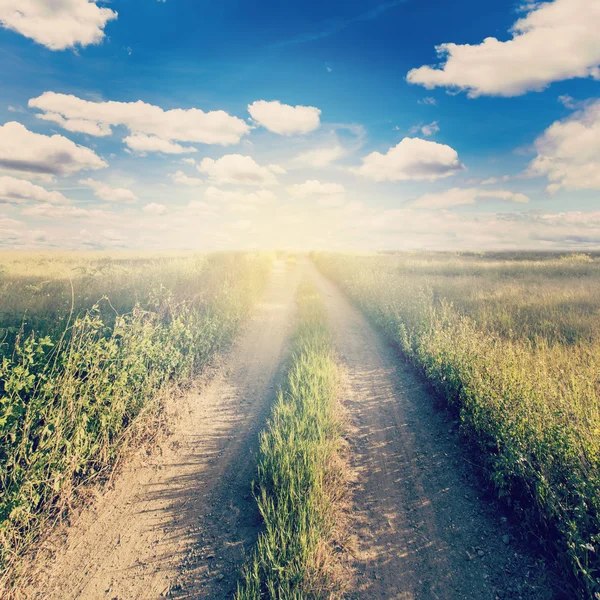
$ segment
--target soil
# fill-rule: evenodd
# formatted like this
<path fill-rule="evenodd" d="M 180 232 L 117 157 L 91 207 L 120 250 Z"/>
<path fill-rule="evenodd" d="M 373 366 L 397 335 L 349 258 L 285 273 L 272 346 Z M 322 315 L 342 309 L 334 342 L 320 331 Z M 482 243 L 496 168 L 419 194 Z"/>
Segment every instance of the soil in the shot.
<path fill-rule="evenodd" d="M 301 279 L 313 280 L 324 297 L 345 377 L 340 399 L 350 422 L 347 433 L 350 488 L 348 561 L 352 575 L 348 600 L 491 600 L 500 599 L 547 600 L 560 597 L 544 563 L 532 555 L 519 539 L 519 532 L 493 500 L 486 497 L 458 437 L 458 426 L 415 370 L 400 359 L 355 307 L 307 261 L 291 268 L 278 262 L 264 300 L 240 336 L 219 372 L 208 385 L 174 402 L 171 434 L 153 454 L 133 457 L 115 479 L 110 489 L 104 490 L 65 527 L 53 534 L 35 560 L 36 568 L 21 593 L 24 598 L 55 600 L 85 599 L 150 600 L 167 597 L 219 599 L 232 598 L 241 567 L 261 528 L 251 490 L 259 432 L 264 426 L 283 371 L 295 317 L 295 291 Z"/>
<path fill-rule="evenodd" d="M 482 497 L 482 488 L 460 444 L 457 424 L 439 402 L 428 385 L 383 339 L 366 319 L 331 282 L 310 265 L 310 273 L 324 299 L 346 376 L 342 400 L 351 421 L 348 436 L 353 498 L 350 515 L 353 536 L 351 564 L 356 575 L 348 599 L 425 600 L 494 600 L 498 598 L 545 600 L 557 597 L 553 583 L 543 563 L 535 560 L 517 540 L 518 530 L 514 529 L 493 500 Z"/>
<path fill-rule="evenodd" d="M 264 427 L 287 353 L 287 343 L 295 321 L 295 292 L 301 276 L 301 269 L 288 269 L 278 262 L 263 300 L 214 378 L 203 388 L 176 400 L 176 405 L 167 408 L 176 416 L 171 418 L 171 434 L 151 456 L 134 456 L 117 476 L 111 489 L 105 490 L 64 528 L 52 535 L 35 559 L 37 568 L 28 584 L 22 586 L 21 597 L 44 600 L 97 599 L 124 600 L 170 598 L 231 598 L 244 556 L 255 541 L 260 525 L 251 490 L 259 432 Z"/>

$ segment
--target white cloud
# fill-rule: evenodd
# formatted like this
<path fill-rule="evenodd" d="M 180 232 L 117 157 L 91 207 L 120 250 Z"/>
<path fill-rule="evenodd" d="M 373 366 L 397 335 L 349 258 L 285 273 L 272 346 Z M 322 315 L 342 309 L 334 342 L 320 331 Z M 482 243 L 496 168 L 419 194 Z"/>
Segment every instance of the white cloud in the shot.
<path fill-rule="evenodd" d="M 62 50 L 73 47 L 100 43 L 105 36 L 104 28 L 109 21 L 117 18 L 117 12 L 107 8 L 97 6 L 95 0 L 19 0 L 18 4 L 13 0 L 0 0 L 0 26 L 15 31 L 52 50 Z"/>
<path fill-rule="evenodd" d="M 415 207 L 430 209 L 448 209 L 461 206 L 474 205 L 480 200 L 499 200 L 517 203 L 528 203 L 529 199 L 525 194 L 502 190 L 495 190 L 471 188 L 453 188 L 440 193 L 433 193 L 423 195 L 410 204 Z"/>
<path fill-rule="evenodd" d="M 181 142 L 226 145 L 237 144 L 250 130 L 250 126 L 244 121 L 221 110 L 206 112 L 196 108 L 164 110 L 157 106 L 140 101 L 132 102 L 101 101 L 95 102 L 81 99 L 75 96 L 45 91 L 41 96 L 29 100 L 29 106 L 40 110 L 51 117 L 43 117 L 56 121 L 58 115 L 63 119 L 59 124 L 72 130 L 90 134 L 93 129 L 105 135 L 111 132 L 111 127 L 122 125 L 126 127 L 131 134 L 125 139 L 129 147 L 139 152 L 154 151 L 169 153 L 193 152 L 195 149 L 183 147 L 173 142 Z"/>
<path fill-rule="evenodd" d="M 182 171 L 178 169 L 178 171 L 170 175 L 170 177 L 174 183 L 182 185 L 190 186 L 198 186 L 204 183 L 202 179 L 195 177 L 191 177 L 187 175 Z"/>
<path fill-rule="evenodd" d="M 66 119 L 58 113 L 47 112 L 49 113 L 37 114 L 36 117 L 40 119 L 56 123 L 68 131 L 90 135 L 98 137 L 103 137 L 111 135 L 112 131 L 108 125 L 104 123 L 98 123 L 81 119 Z"/>
<path fill-rule="evenodd" d="M 426 97 L 418 101 L 418 104 L 434 106 L 437 104 L 435 98 L 431 97 Z"/>
<path fill-rule="evenodd" d="M 22 210 L 21 214 L 35 218 L 56 219 L 83 218 L 91 217 L 95 214 L 91 211 L 74 206 L 70 206 L 45 204 L 38 204 L 33 206 L 27 207 Z"/>
<path fill-rule="evenodd" d="M 363 158 L 363 164 L 355 172 L 376 181 L 432 181 L 451 176 L 466 168 L 460 163 L 457 152 L 449 146 L 416 138 L 405 138 L 394 147 L 390 148 L 386 154 L 374 152 Z"/>
<path fill-rule="evenodd" d="M 261 166 L 254 161 L 251 157 L 237 154 L 230 154 L 216 160 L 209 158 L 203 159 L 198 167 L 199 171 L 208 175 L 211 181 L 221 184 L 252 185 L 263 186 L 270 186 L 278 184 L 275 174 L 281 174 L 286 172 L 282 168 L 276 165 Z"/>
<path fill-rule="evenodd" d="M 511 27 L 512 39 L 504 42 L 490 36 L 478 45 L 447 43 L 436 46 L 437 54 L 446 61 L 437 67 L 424 66 L 410 71 L 407 76 L 408 82 L 422 85 L 429 89 L 445 87 L 466 91 L 471 98 L 483 95 L 512 97 L 531 91 L 540 91 L 553 82 L 577 78 L 600 78 L 600 5 L 597 0 L 555 0 L 551 2 L 529 2 L 524 6 L 528 13 Z"/>
<path fill-rule="evenodd" d="M 196 160 L 193 158 L 185 158 L 181 159 L 181 163 L 182 162 L 189 165 L 196 165 Z"/>
<path fill-rule="evenodd" d="M 56 204 L 66 204 L 70 201 L 64 195 L 57 191 L 49 191 L 42 187 L 34 184 L 28 181 L 8 176 L 0 176 L 0 203 L 4 202 L 17 204 L 25 202 L 38 202 Z"/>
<path fill-rule="evenodd" d="M 98 156 L 90 149 L 76 144 L 70 140 L 60 135 L 49 136 L 33 133 L 18 122 L 9 122 L 0 127 L 0 167 L 7 170 L 27 173 L 31 175 L 44 177 L 48 179 L 57 175 L 64 176 L 73 174 L 86 169 L 100 169 L 106 167 L 107 163 Z"/>
<path fill-rule="evenodd" d="M 567 108 L 572 110 L 576 108 L 577 108 L 577 103 L 574 99 L 574 98 L 569 95 L 562 95 L 558 97 L 558 101 L 562 104 Z"/>
<path fill-rule="evenodd" d="M 426 136 L 431 136 L 438 132 L 439 132 L 440 129 L 437 121 L 434 121 L 431 123 L 423 126 L 421 129 L 422 134 Z"/>
<path fill-rule="evenodd" d="M 565 120 L 555 122 L 536 140 L 534 145 L 538 156 L 529 164 L 528 175 L 547 177 L 549 182 L 548 191 L 555 192 L 562 188 L 575 190 L 582 189 L 600 189 L 600 99 Z"/>
<path fill-rule="evenodd" d="M 424 136 L 429 137 L 440 131 L 440 129 L 437 121 L 434 121 L 428 124 L 415 126 L 410 129 L 411 134 L 419 133 L 420 131 Z M 397 126 L 395 130 L 400 130 Z"/>
<path fill-rule="evenodd" d="M 151 215 L 158 215 L 158 216 L 167 214 L 168 210 L 166 206 L 162 204 L 158 203 L 150 203 L 145 205 L 143 209 L 144 212 Z"/>
<path fill-rule="evenodd" d="M 95 196 L 102 200 L 109 202 L 134 203 L 137 201 L 137 196 L 130 190 L 125 188 L 108 186 L 108 184 L 89 178 L 88 179 L 80 180 L 79 183 L 88 187 L 94 190 Z"/>
<path fill-rule="evenodd" d="M 320 125 L 320 116 L 321 112 L 318 108 L 306 106 L 292 106 L 283 104 L 278 101 L 270 102 L 262 100 L 253 103 L 248 106 L 248 110 L 251 116 L 256 122 L 272 132 L 282 135 L 304 134 L 318 129 Z"/>
<path fill-rule="evenodd" d="M 137 133 L 124 138 L 123 142 L 132 150 L 139 153 L 154 152 L 160 152 L 166 154 L 179 154 L 196 152 L 198 150 L 193 147 L 185 147 L 173 142 L 161 138 L 156 136 L 151 136 L 144 134 Z"/>
<path fill-rule="evenodd" d="M 345 150 L 339 145 L 316 148 L 303 152 L 296 156 L 293 162 L 296 164 L 316 168 L 326 167 L 341 158 L 346 154 Z"/>
<path fill-rule="evenodd" d="M 205 202 L 197 200 L 193 200 L 186 206 L 183 212 L 187 215 L 194 216 L 207 217 L 211 217 L 215 214 L 211 207 Z"/>
<path fill-rule="evenodd" d="M 291 196 L 296 198 L 317 197 L 343 196 L 345 192 L 344 186 L 336 183 L 323 183 L 317 180 L 307 180 L 305 183 L 292 185 L 287 188 L 288 192 Z"/>
<path fill-rule="evenodd" d="M 222 190 L 211 186 L 204 192 L 204 200 L 209 203 L 214 204 L 226 204 L 231 212 L 246 212 L 256 210 L 259 206 L 263 206 L 272 203 L 276 200 L 275 194 L 268 190 L 263 189 L 252 192 L 248 192 L 235 190 Z"/>
<path fill-rule="evenodd" d="M 511 179 L 511 175 L 503 175 L 505 176 L 497 177 L 491 177 L 482 181 L 481 180 L 481 185 L 491 185 L 508 181 Z"/>

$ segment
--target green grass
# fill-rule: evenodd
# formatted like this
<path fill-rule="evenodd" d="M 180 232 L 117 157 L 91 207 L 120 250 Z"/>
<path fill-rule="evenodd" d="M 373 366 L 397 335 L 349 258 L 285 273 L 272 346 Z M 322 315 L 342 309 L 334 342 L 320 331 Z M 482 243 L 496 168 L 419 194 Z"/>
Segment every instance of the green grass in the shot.
<path fill-rule="evenodd" d="M 264 527 L 251 558 L 246 566 L 235 596 L 236 600 L 294 600 L 329 597 L 337 583 L 329 574 L 331 536 L 335 525 L 335 500 L 342 483 L 342 472 L 336 458 L 340 442 L 340 426 L 336 409 L 336 396 L 339 374 L 331 346 L 330 335 L 321 301 L 314 289 L 304 285 L 299 292 L 299 324 L 294 338 L 291 364 L 283 390 L 279 394 L 266 428 L 261 435 L 258 471 L 255 493 Z"/>
<path fill-rule="evenodd" d="M 205 256 L 124 258 L 102 258 L 105 264 L 93 277 L 72 275 L 72 266 L 79 264 L 70 255 L 53 257 L 51 268 L 37 255 L 17 255 L 3 277 L 0 293 L 10 298 L 15 311 L 22 310 L 25 304 L 36 307 L 32 316 L 39 327 L 19 327 L 12 336 L 7 335 L 0 351 L 0 571 L 5 570 L 4 584 L 21 555 L 48 526 L 49 521 L 67 513 L 77 489 L 110 468 L 143 415 L 155 414 L 164 395 L 199 373 L 215 354 L 230 342 L 242 320 L 262 292 L 272 260 L 264 255 L 220 255 Z M 40 260 L 48 271 L 33 293 L 29 284 Z M 94 262 L 87 257 L 81 268 L 89 269 Z M 24 283 L 22 274 L 32 271 Z M 60 329 L 54 323 L 61 316 Z"/>
<path fill-rule="evenodd" d="M 581 255 L 553 256 L 518 255 L 513 257 L 480 255 L 416 254 L 356 256 L 319 253 L 313 257 L 320 270 L 337 282 L 421 371 L 460 415 L 462 432 L 472 444 L 484 470 L 501 498 L 514 509 L 520 520 L 569 571 L 581 596 L 595 598 L 600 594 L 600 354 L 600 259 Z"/>

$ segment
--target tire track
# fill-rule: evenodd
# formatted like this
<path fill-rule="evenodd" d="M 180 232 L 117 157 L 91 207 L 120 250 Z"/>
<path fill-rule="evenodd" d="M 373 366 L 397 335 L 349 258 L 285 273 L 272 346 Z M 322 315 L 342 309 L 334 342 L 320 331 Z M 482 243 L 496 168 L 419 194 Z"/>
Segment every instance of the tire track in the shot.
<path fill-rule="evenodd" d="M 352 520 L 354 533 L 354 555 L 351 560 L 356 578 L 349 598 L 367 600 L 431 600 L 493 600 L 503 598 L 546 600 L 555 597 L 544 568 L 515 543 L 515 535 L 495 504 L 483 501 L 477 482 L 462 455 L 455 426 L 443 410 L 436 410 L 436 400 L 428 387 L 409 365 L 404 364 L 374 330 L 364 316 L 312 265 L 311 277 L 323 295 L 341 358 L 347 372 L 343 399 L 351 420 L 349 436 L 353 484 Z"/>
<path fill-rule="evenodd" d="M 56 549 L 39 555 L 35 562 L 40 566 L 33 581 L 22 589 L 22 597 L 49 600 L 99 599 L 124 600 L 149 600 L 163 597 L 220 599 L 231 597 L 246 550 L 255 541 L 258 525 L 255 503 L 250 494 L 250 485 L 256 466 L 254 458 L 258 436 L 268 413 L 294 319 L 296 289 L 302 275 L 302 268 L 290 270 L 278 262 L 263 301 L 241 334 L 216 377 L 202 390 L 174 400 L 170 410 L 176 413 L 170 436 L 152 456 L 130 460 L 116 479 L 114 486 L 82 511 L 67 530 L 52 536 L 47 546 Z"/>

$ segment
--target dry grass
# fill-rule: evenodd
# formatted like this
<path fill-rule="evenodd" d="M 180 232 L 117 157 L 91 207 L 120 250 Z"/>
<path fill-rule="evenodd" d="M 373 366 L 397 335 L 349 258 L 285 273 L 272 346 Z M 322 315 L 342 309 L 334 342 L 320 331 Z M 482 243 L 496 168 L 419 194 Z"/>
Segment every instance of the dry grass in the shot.
<path fill-rule="evenodd" d="M 512 506 L 525 526 L 562 560 L 566 570 L 572 572 L 581 596 L 592 597 L 600 593 L 600 362 L 600 260 L 580 255 L 534 257 L 527 254 L 513 257 L 442 255 L 387 255 L 359 256 L 320 254 L 314 257 L 321 270 L 334 279 L 424 373 L 436 388 L 460 414 L 463 432 L 478 451 L 482 466 L 502 499 Z"/>

